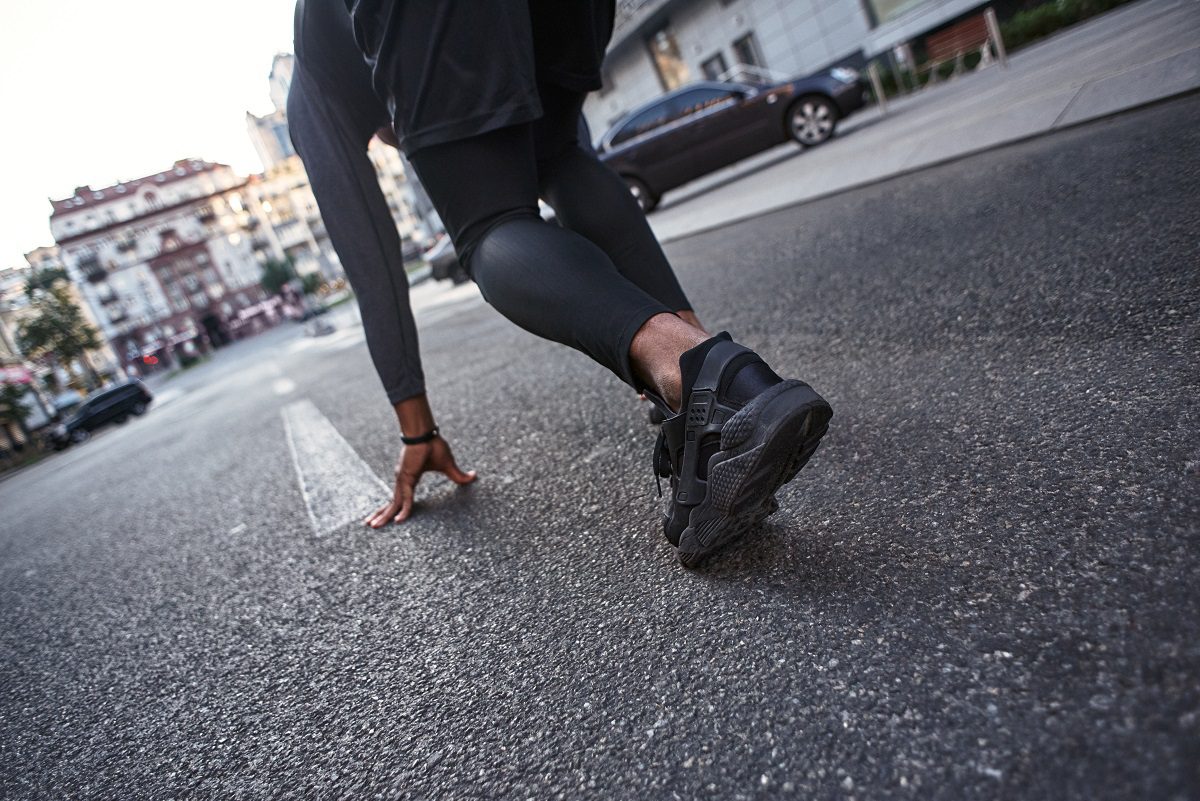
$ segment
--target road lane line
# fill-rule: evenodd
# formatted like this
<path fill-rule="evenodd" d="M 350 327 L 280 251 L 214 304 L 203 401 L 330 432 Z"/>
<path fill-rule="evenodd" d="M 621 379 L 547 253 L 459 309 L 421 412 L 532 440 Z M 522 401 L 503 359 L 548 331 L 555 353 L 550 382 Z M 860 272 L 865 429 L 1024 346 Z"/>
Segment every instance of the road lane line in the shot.
<path fill-rule="evenodd" d="M 185 394 L 183 390 L 178 388 L 171 388 L 158 393 L 154 397 L 154 405 L 160 408 L 177 399 Z"/>
<path fill-rule="evenodd" d="M 380 503 L 391 495 L 391 489 L 377 477 L 326 417 L 308 399 L 290 403 L 281 410 L 286 437 L 310 520 L 316 535 L 321 536 L 349 523 L 360 521 Z"/>

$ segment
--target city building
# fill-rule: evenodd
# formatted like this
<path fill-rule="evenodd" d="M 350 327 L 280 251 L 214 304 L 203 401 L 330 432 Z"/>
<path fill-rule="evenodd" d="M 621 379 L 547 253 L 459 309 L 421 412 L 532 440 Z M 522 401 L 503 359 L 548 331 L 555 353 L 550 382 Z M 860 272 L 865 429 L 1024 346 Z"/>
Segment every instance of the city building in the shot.
<path fill-rule="evenodd" d="M 21 362 L 22 356 L 17 343 L 19 325 L 24 316 L 28 313 L 29 301 L 25 291 L 27 279 L 30 271 L 28 267 L 0 269 L 0 365 L 6 366 Z"/>
<path fill-rule="evenodd" d="M 614 34 L 605 60 L 602 89 L 589 97 L 583 109 L 595 140 L 613 124 L 633 109 L 665 92 L 694 81 L 707 79 L 776 80 L 807 75 L 840 65 L 859 67 L 984 5 L 984 0 L 619 0 Z"/>
<path fill-rule="evenodd" d="M 271 224 L 272 232 L 256 239 L 262 251 L 270 253 L 272 258 L 289 258 L 300 274 L 318 273 L 329 280 L 342 276 L 340 263 L 324 229 L 304 168 L 292 145 L 287 125 L 286 102 L 294 66 L 294 55 L 283 53 L 274 57 L 268 83 L 273 112 L 259 116 L 247 111 L 247 123 L 250 139 L 264 167 L 262 175 L 252 177 L 249 190 Z M 377 139 L 371 139 L 368 153 L 406 249 L 414 256 L 436 238 L 444 229 L 427 196 L 400 153 Z"/>
<path fill-rule="evenodd" d="M 252 246 L 251 235 L 264 221 L 250 225 L 243 193 L 248 183 L 225 165 L 187 158 L 160 173 L 98 189 L 79 186 L 71 197 L 52 201 L 50 225 L 64 269 L 78 288 L 100 330 L 124 368 L 138 374 L 149 367 L 173 364 L 242 335 L 261 309 L 266 297 L 259 283 L 262 265 Z"/>
<path fill-rule="evenodd" d="M 26 290 L 28 281 L 34 274 L 46 271 L 65 271 L 58 246 L 43 246 L 25 254 L 26 266 L 0 271 L 0 340 L 7 340 L 7 346 L 17 357 L 24 358 L 19 349 L 19 334 L 22 323 L 33 314 L 32 300 Z M 102 346 L 89 355 L 89 363 L 100 376 L 113 378 L 121 376 L 121 367 L 108 343 L 102 339 Z M 82 384 L 87 382 L 82 364 L 39 365 L 34 371 L 43 380 L 52 368 L 56 371 L 55 378 L 60 386 L 75 381 Z M 79 287 L 68 280 L 64 285 L 70 299 L 80 310 L 85 321 L 99 332 L 100 328 L 95 315 L 84 298 Z"/>
<path fill-rule="evenodd" d="M 294 66 L 294 59 L 291 54 L 281 53 L 274 57 L 269 78 L 269 93 L 274 109 L 267 115 L 257 116 L 247 110 L 246 120 L 249 137 L 265 171 L 270 171 L 289 158 L 296 155 L 288 130 L 286 115 L 286 101 Z"/>

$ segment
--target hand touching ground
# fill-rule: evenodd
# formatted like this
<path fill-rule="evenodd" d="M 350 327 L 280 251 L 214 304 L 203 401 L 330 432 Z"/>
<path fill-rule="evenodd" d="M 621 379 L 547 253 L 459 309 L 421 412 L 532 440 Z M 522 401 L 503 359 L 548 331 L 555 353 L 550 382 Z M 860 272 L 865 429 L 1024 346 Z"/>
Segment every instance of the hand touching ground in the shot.
<path fill-rule="evenodd" d="M 443 473 L 456 484 L 465 485 L 474 482 L 477 476 L 475 470 L 464 472 L 457 466 L 450 448 L 444 438 L 439 436 L 427 443 L 404 446 L 396 465 L 394 493 L 392 500 L 375 511 L 364 520 L 365 524 L 376 529 L 393 522 L 404 522 L 411 514 L 415 489 L 423 474 L 430 471 Z"/>

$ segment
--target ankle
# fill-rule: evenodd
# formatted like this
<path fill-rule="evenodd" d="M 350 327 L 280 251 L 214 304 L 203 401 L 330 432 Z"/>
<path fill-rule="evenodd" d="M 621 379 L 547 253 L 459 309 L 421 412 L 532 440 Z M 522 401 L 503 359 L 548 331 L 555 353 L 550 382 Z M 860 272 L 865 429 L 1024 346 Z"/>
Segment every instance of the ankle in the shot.
<path fill-rule="evenodd" d="M 635 335 L 630 348 L 630 358 L 636 377 L 649 389 L 659 395 L 672 409 L 677 411 L 681 404 L 681 381 L 679 359 L 683 353 L 709 338 L 706 333 L 672 314 L 662 313 L 650 318 Z"/>

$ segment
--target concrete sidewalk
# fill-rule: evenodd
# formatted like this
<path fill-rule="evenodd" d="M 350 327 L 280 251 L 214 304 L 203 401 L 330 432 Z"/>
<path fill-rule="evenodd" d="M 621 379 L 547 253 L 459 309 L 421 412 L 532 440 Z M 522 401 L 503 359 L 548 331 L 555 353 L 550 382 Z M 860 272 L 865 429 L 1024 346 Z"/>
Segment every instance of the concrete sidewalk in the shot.
<path fill-rule="evenodd" d="M 1007 69 L 994 66 L 890 103 L 887 116 L 873 108 L 848 119 L 836 139 L 818 149 L 804 152 L 789 143 L 668 193 L 649 221 L 661 241 L 667 241 L 787 206 L 1075 124 L 1200 88 L 1200 4 L 1192 0 L 1142 0 L 1070 29 L 1023 50 L 1011 58 Z"/>

